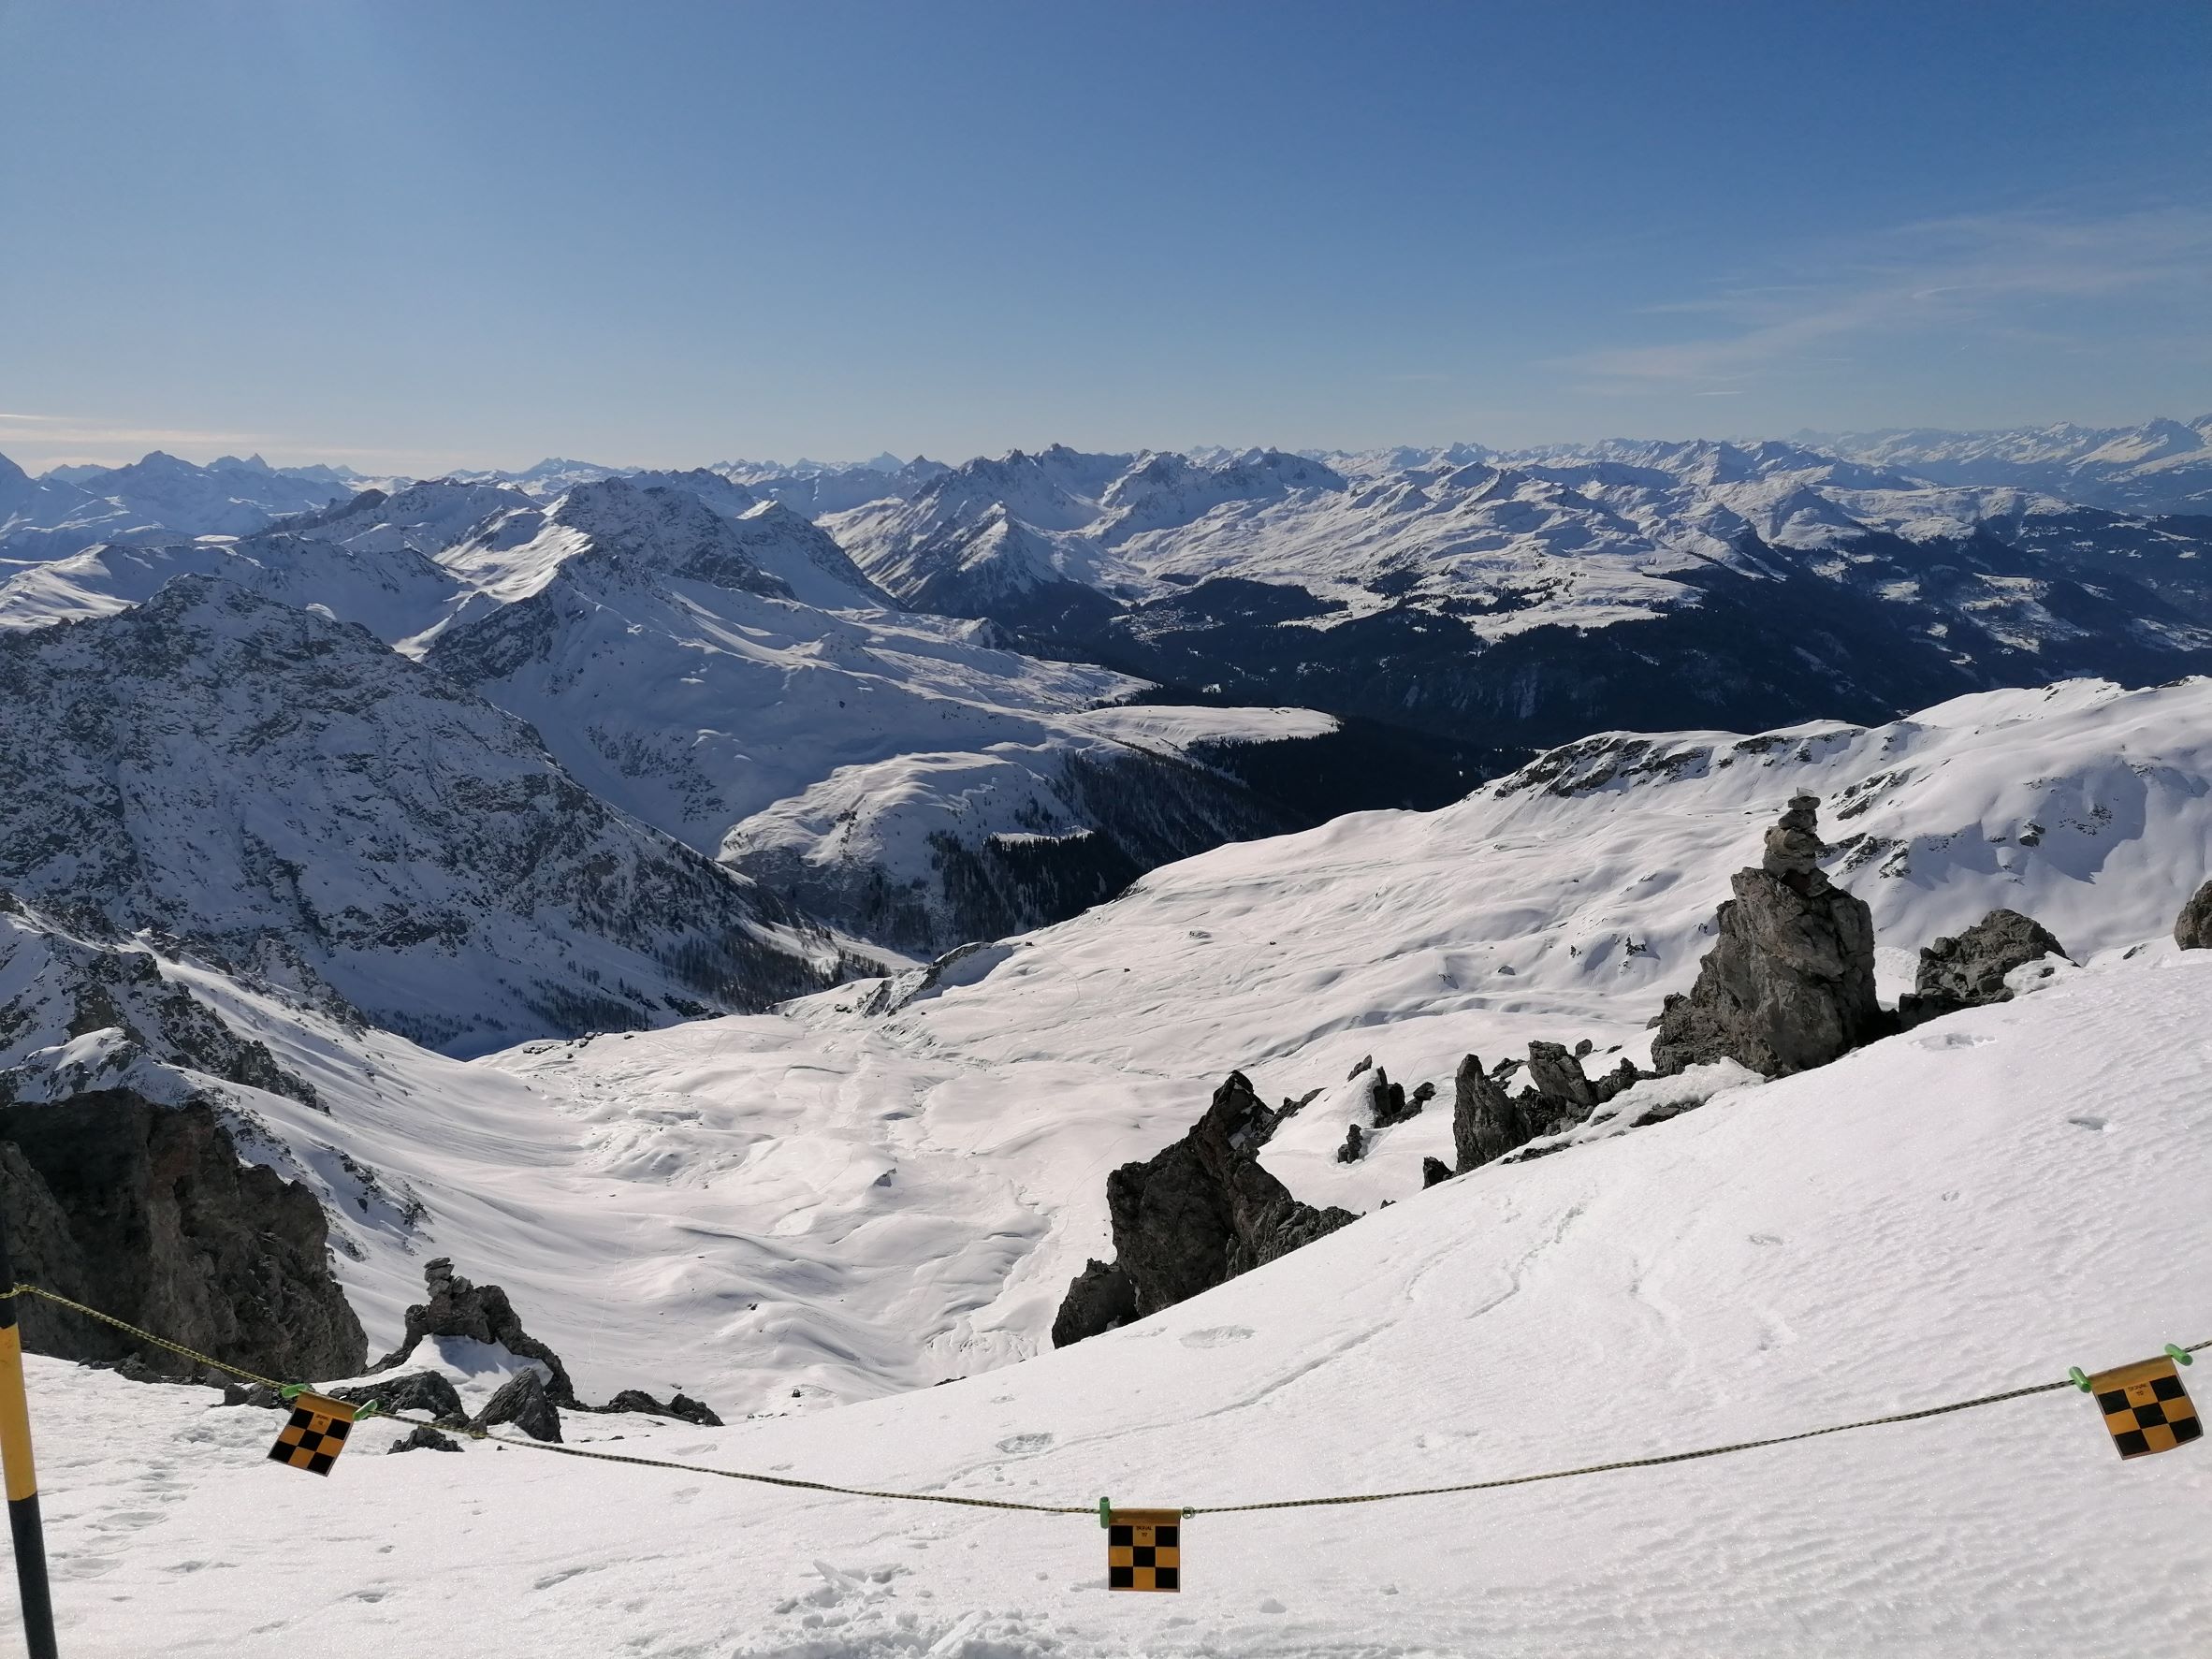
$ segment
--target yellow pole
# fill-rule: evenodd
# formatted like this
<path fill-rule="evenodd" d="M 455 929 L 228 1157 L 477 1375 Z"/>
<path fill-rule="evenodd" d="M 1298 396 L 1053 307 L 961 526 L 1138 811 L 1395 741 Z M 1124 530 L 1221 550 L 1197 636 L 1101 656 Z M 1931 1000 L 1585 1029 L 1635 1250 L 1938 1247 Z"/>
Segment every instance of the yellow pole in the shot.
<path fill-rule="evenodd" d="M 24 1384 L 22 1344 L 13 1290 L 16 1282 L 7 1246 L 4 1215 L 0 1215 L 0 1466 L 4 1478 L 25 1637 L 30 1659 L 58 1659 Z"/>

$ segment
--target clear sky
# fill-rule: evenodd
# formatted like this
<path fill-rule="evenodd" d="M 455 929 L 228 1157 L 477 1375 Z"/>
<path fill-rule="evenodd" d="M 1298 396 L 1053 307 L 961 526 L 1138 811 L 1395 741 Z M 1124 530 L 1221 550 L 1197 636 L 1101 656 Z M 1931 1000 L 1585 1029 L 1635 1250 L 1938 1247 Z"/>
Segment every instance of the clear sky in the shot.
<path fill-rule="evenodd" d="M 1464 4 L 901 0 L 900 4 L 436 0 L 0 0 L 0 450 L 27 464 L 258 449 L 274 460 L 350 459 L 370 470 L 524 464 L 548 453 L 640 465 L 921 452 L 953 458 L 1015 446 L 1353 445 L 2077 420 L 2108 424 L 2212 412 L 2212 4 L 1911 0 Z"/>

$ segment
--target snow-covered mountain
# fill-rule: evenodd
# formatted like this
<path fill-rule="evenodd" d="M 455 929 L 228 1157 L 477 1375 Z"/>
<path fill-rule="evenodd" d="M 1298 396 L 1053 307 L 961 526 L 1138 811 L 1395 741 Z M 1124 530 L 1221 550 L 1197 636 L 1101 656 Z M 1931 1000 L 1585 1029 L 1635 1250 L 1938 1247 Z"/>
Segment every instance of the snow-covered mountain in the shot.
<path fill-rule="evenodd" d="M 0 630 L 33 628 L 119 613 L 149 600 L 169 581 L 183 575 L 214 575 L 282 604 L 359 624 L 389 644 L 433 629 L 460 599 L 464 585 L 449 572 L 406 545 L 405 536 L 370 532 L 345 540 L 286 528 L 241 538 L 210 537 L 156 544 L 101 543 L 70 556 L 25 567 L 0 583 Z"/>
<path fill-rule="evenodd" d="M 1828 712 L 1875 720 L 1964 691 L 2092 673 L 2148 681 L 2212 664 L 2210 532 L 2201 522 L 2106 514 L 2016 488 L 1961 488 L 1791 444 L 1618 444 L 1377 471 L 1377 458 L 1344 458 L 1341 467 L 1265 451 L 1216 458 L 1083 456 L 1060 449 L 968 462 L 907 500 L 883 501 L 822 520 L 874 578 L 910 605 L 1000 620 L 1024 639 L 1172 684 L 1214 687 L 1247 701 L 1310 702 L 1456 736 L 1549 743 L 1632 718 L 1658 724 L 1756 722 Z"/>
<path fill-rule="evenodd" d="M 1186 757 L 1200 743 L 1291 741 L 1329 733 L 1335 722 L 1300 711 L 1186 710 L 1133 736 L 1084 710 L 1134 694 L 1142 684 L 1102 669 L 1038 661 L 995 647 L 974 624 L 889 612 L 827 534 L 775 502 L 716 510 L 686 489 L 610 479 L 574 489 L 546 509 L 516 508 L 441 557 L 498 605 L 457 619 L 429 646 L 429 662 L 531 723 L 572 774 L 603 799 L 796 899 L 811 912 L 892 947 L 927 952 L 1070 915 L 1154 865 L 1232 838 L 1287 828 L 1293 817 L 1232 778 Z"/>
<path fill-rule="evenodd" d="M 1840 455 L 1905 471 L 1937 483 L 2020 488 L 2128 513 L 2212 515 L 2212 414 L 2188 423 L 2162 417 L 2130 428 L 2086 428 L 2068 422 L 2044 428 L 1958 432 L 1915 429 L 1838 434 L 1802 433 L 1800 441 Z"/>
<path fill-rule="evenodd" d="M 21 470 L 0 459 L 0 558 L 57 558 L 100 542 L 187 539 L 203 533 L 245 534 L 263 529 L 284 515 L 316 509 L 355 493 L 351 476 L 328 468 L 277 469 L 258 458 L 224 457 L 201 466 L 158 451 L 126 466 L 75 473 L 68 482 L 50 476 L 26 490 Z"/>
<path fill-rule="evenodd" d="M 332 997 L 378 1024 L 460 1052 L 478 1052 L 528 1035 L 645 1025 L 766 1003 L 830 982 L 844 964 L 833 944 L 740 878 L 618 812 L 571 779 L 523 725 L 447 679 L 396 654 L 359 627 L 275 602 L 234 581 L 185 575 L 132 610 L 0 639 L 0 887 L 124 930 L 154 926 L 271 980 Z"/>

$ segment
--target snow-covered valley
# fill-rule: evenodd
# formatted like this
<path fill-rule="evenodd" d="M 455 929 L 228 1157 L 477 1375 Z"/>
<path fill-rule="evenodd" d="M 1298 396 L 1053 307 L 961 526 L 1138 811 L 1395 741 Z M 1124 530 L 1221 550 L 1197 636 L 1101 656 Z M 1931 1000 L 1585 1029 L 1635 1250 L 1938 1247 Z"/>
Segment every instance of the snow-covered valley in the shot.
<path fill-rule="evenodd" d="M 370 1359 L 399 1346 L 432 1260 L 502 1289 L 590 1403 L 630 1389 L 703 1400 L 730 1428 L 566 1410 L 568 1443 L 830 1481 L 1042 1502 L 1198 1505 L 1467 1480 L 1817 1426 L 2141 1356 L 2198 1331 L 2208 959 L 2176 946 L 2176 917 L 2212 871 L 2212 683 L 2199 560 L 2202 529 L 1775 446 L 1601 446 L 1572 456 L 1013 456 L 985 466 L 632 473 L 583 464 L 361 490 L 278 521 L 100 542 L 0 571 L 0 1114 L 90 1098 L 214 1110 L 240 1157 L 312 1194 Z M 33 1378 L 70 1651 L 276 1652 L 325 1620 L 339 1651 L 1007 1655 L 1552 1652 L 1928 1652 L 2189 1649 L 2187 1582 L 2212 1556 L 2193 1532 L 2127 1594 L 2015 1514 L 2060 1507 L 2115 1526 L 2131 1492 L 2074 1395 L 1677 1469 L 1370 1509 L 1194 1518 L 1184 1599 L 1131 1613 L 1103 1593 L 1096 1521 L 911 1510 L 471 1446 L 390 1465 L 373 1423 L 329 1484 L 284 1484 L 258 1460 L 262 1411 L 38 1361 Z M 1730 1060 L 1651 1076 L 1661 1009 L 1701 984 L 1737 872 L 1774 856 L 1777 813 L 1819 796 L 1820 879 L 1868 905 L 1884 1018 L 1986 912 L 2018 910 L 2062 940 L 1995 1004 L 1943 1014 L 1774 1082 Z M 1128 1244 L 1108 1178 L 1179 1145 L 1234 1071 L 1268 1109 L 1252 1166 L 1301 1205 L 1358 1219 L 1177 1304 L 1054 1350 L 1070 1285 Z M 1570 738 L 1424 809 L 1312 810 L 1374 732 L 1375 688 L 1448 658 L 1518 652 L 1565 687 L 1609 651 L 1617 679 L 1571 707 L 1526 681 L 1521 737 L 1564 720 Z M 1537 1082 L 1535 1042 L 1629 1084 L 1475 1168 L 1459 1131 L 1469 1077 Z M 1767 669 L 1704 686 L 1621 629 L 1691 626 L 1707 644 L 1756 617 Z M 1742 730 L 1593 730 L 1624 698 L 1654 713 L 1758 703 L 1876 711 Z M 450 1336 L 415 1354 L 476 1411 L 537 1361 Z M 269 1521 L 330 1539 L 311 1596 L 272 1612 Z M 2155 1273 L 2095 1275 L 2143 1212 L 2176 1215 Z M 92 1448 L 99 1413 L 139 1414 L 152 1462 Z M 1375 638 L 1449 625 L 1413 653 L 1367 655 Z M 2179 1457 L 2148 1472 L 2184 1501 L 2203 1479 Z M 1181 650 L 1209 662 L 1241 688 L 1162 668 Z M 1572 1412 L 1527 1410 L 1530 1389 L 1573 1392 Z M 1149 639 L 1142 662 L 1079 644 Z"/>

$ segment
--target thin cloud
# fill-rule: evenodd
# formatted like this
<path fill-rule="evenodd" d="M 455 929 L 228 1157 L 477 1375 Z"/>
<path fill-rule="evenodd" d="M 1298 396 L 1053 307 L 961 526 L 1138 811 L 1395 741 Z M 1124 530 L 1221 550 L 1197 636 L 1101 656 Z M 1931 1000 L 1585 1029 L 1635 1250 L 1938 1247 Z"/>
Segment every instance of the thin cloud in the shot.
<path fill-rule="evenodd" d="M 2090 219 L 2042 214 L 1990 214 L 1918 223 L 1878 236 L 1820 277 L 1730 285 L 1708 297 L 1648 309 L 1646 314 L 1713 315 L 1730 326 L 1699 338 L 1577 354 L 1553 365 L 1586 377 L 1595 389 L 1617 392 L 1705 391 L 1744 388 L 1777 370 L 1826 357 L 1848 358 L 1854 347 L 1877 338 L 1970 328 L 1999 336 L 2020 331 L 2019 313 L 2043 304 L 2125 298 L 2132 302 L 2212 287 L 2212 212 L 2171 208 Z"/>

